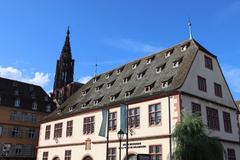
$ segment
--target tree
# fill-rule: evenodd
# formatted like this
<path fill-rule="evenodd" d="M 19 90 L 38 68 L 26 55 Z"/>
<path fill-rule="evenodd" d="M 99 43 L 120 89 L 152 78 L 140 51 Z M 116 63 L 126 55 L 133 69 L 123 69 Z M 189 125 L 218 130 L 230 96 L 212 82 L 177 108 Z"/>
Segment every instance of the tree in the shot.
<path fill-rule="evenodd" d="M 173 137 L 176 143 L 176 148 L 174 153 L 173 154 L 174 159 L 177 160 L 223 160 L 223 147 L 221 143 L 215 138 L 208 137 L 205 131 L 205 125 L 204 125 L 200 116 L 193 114 L 195 115 L 184 115 L 182 121 L 182 122 L 177 124 L 173 133 Z"/>

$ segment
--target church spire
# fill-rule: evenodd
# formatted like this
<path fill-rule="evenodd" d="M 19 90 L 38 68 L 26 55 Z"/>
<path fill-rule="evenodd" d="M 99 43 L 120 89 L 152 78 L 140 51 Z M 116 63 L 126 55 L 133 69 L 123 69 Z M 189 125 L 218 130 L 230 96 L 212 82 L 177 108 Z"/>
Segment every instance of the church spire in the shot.
<path fill-rule="evenodd" d="M 70 32 L 69 25 L 68 27 L 65 40 L 64 46 L 63 46 L 61 54 L 60 59 L 70 58 L 71 60 L 72 56 L 71 52 L 70 37 Z"/>
<path fill-rule="evenodd" d="M 70 33 L 69 26 L 67 30 L 67 31 L 64 45 L 61 52 L 60 58 L 61 59 L 57 60 L 56 71 L 55 75 L 54 88 L 53 90 L 56 90 L 61 88 L 72 82 L 73 82 L 74 70 L 74 59 L 72 59 L 71 49 L 70 42 Z"/>

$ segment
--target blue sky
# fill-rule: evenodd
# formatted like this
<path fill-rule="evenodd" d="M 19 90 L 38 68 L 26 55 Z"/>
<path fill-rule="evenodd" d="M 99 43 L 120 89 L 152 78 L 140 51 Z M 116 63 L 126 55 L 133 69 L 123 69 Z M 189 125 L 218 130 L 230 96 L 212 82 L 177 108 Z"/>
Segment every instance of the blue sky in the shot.
<path fill-rule="evenodd" d="M 86 1 L 82 0 L 43 0 L 39 1 L 29 0 L 10 0 L 6 1 L 0 1 L 0 19 L 1 23 L 0 28 L 0 76 L 3 76 L 41 85 L 47 92 L 52 90 L 56 61 L 59 57 L 64 42 L 67 26 L 70 25 L 71 33 L 71 37 L 72 53 L 75 60 L 75 81 L 85 81 L 94 75 L 94 66 L 96 62 L 99 64 L 98 73 L 111 69 L 127 62 L 150 54 L 154 52 L 188 39 L 187 21 L 190 16 L 193 28 L 193 35 L 196 40 L 217 56 L 233 94 L 234 98 L 240 99 L 240 65 L 239 61 L 240 49 L 239 45 L 240 29 L 240 0 L 214 0 L 210 1 L 204 0 L 200 1 L 186 0 L 177 1 L 169 0 L 123 0 L 119 1 L 103 0 L 90 0 Z"/>

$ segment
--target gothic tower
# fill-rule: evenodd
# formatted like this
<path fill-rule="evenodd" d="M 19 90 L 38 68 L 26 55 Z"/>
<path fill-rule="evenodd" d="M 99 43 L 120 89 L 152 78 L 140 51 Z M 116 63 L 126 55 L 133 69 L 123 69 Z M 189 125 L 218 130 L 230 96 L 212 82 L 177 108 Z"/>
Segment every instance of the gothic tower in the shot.
<path fill-rule="evenodd" d="M 58 90 L 70 83 L 73 82 L 74 68 L 74 59 L 72 59 L 71 49 L 70 42 L 70 36 L 69 38 L 70 32 L 68 27 L 66 38 L 65 41 L 63 48 L 61 52 L 60 58 L 61 59 L 57 60 L 55 76 L 54 86 L 53 91 Z"/>

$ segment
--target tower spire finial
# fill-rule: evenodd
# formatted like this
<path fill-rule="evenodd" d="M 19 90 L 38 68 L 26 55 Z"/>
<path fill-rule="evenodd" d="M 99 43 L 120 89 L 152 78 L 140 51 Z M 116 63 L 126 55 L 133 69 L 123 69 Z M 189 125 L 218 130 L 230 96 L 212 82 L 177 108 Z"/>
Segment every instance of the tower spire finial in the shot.
<path fill-rule="evenodd" d="M 68 25 L 67 31 L 67 35 L 71 34 L 70 33 L 70 26 Z"/>
<path fill-rule="evenodd" d="M 188 18 L 188 26 L 189 34 L 189 38 L 190 40 L 193 39 L 192 32 L 192 24 L 190 18 Z"/>

